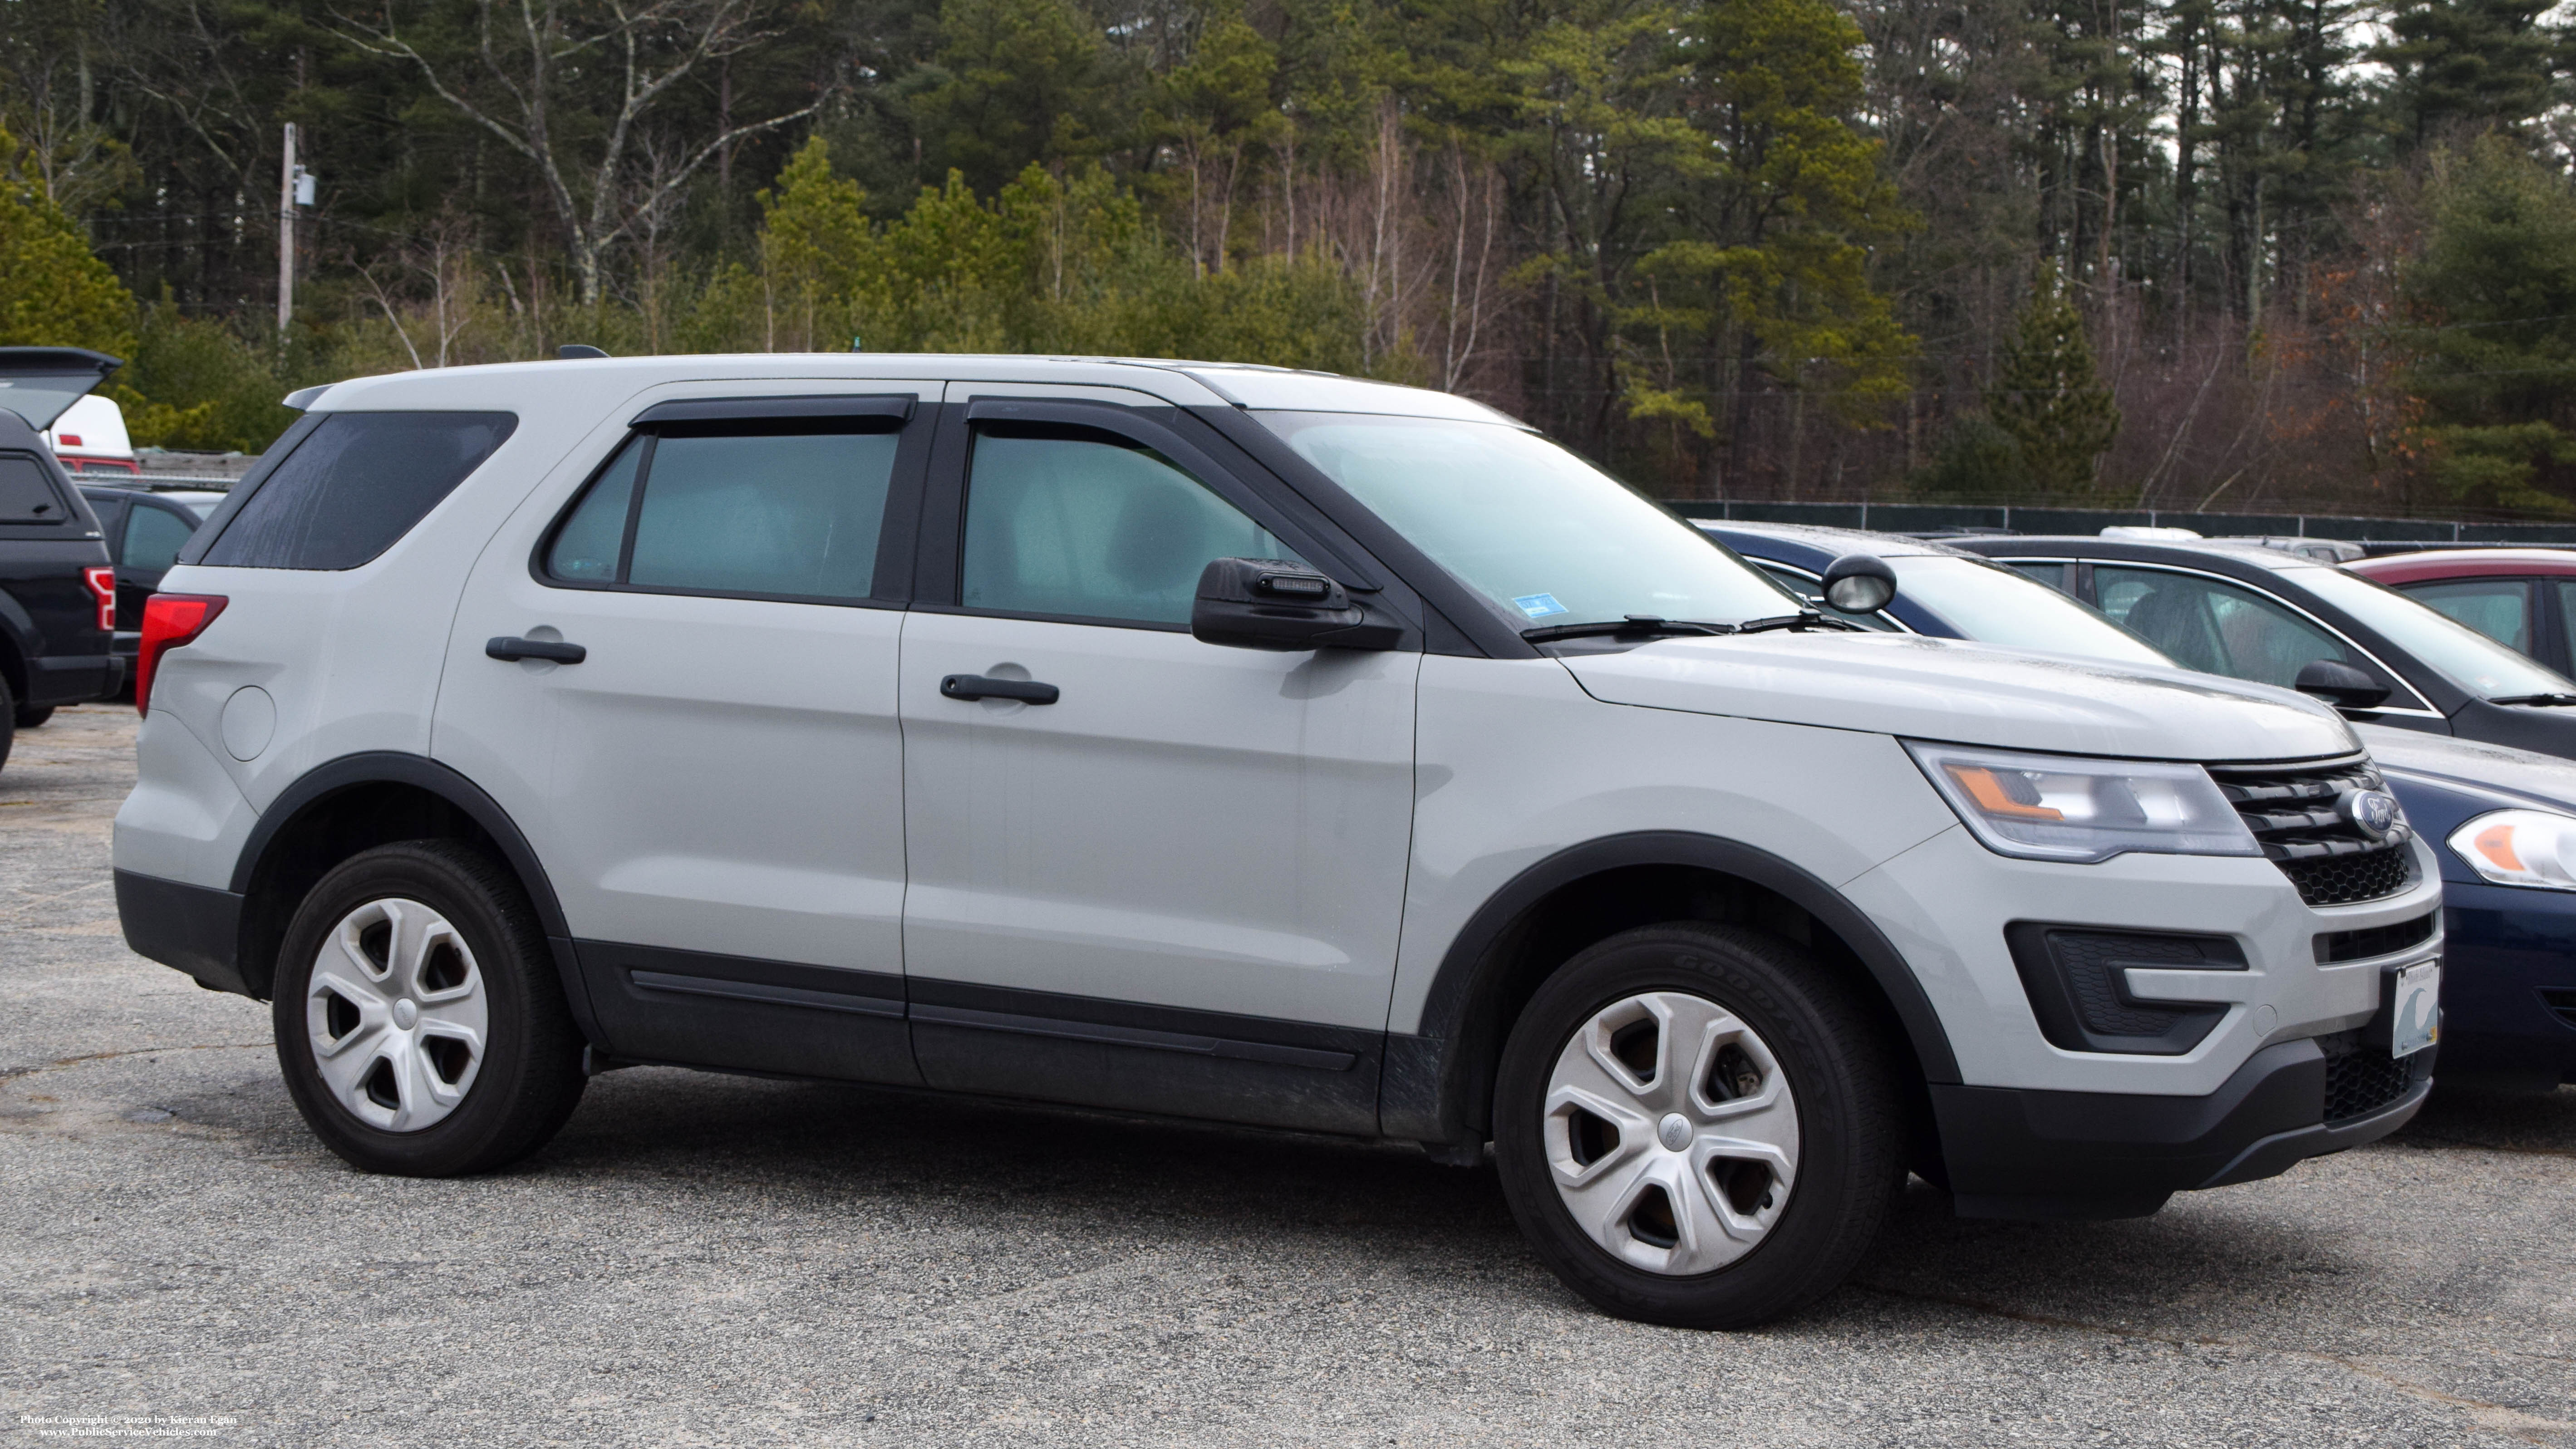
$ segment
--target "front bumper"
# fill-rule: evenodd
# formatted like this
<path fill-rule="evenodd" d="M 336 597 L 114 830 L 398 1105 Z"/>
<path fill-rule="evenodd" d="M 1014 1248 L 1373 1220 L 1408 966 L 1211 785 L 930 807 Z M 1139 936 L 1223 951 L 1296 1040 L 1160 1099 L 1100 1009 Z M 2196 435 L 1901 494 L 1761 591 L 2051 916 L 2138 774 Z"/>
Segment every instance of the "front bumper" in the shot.
<path fill-rule="evenodd" d="M 1919 844 L 1842 886 L 1845 897 L 1872 918 L 1906 959 L 1941 1019 L 1965 1086 L 2103 1095 L 2202 1098 L 2221 1092 L 2251 1058 L 2273 1044 L 2358 1029 L 2379 1009 L 2385 968 L 2442 954 L 2439 933 L 2389 955 L 2328 963 L 2318 960 L 2317 938 L 2419 922 L 2438 911 L 2443 897 L 2437 862 L 2419 838 L 2409 885 L 2387 898 L 2348 906 L 2307 907 L 2279 868 L 2262 859 L 2129 854 L 2093 866 L 2026 861 L 1995 855 L 1958 827 Z M 2011 953 L 2009 935 L 2021 921 L 2111 932 L 2179 932 L 2228 937 L 2240 947 L 2247 969 L 2194 975 L 2192 998 L 2225 1007 L 2221 1020 L 2186 1051 L 2173 1055 L 2066 1049 L 2047 1039 Z"/>
<path fill-rule="evenodd" d="M 2576 893 L 2453 881 L 2445 882 L 2443 1018 L 2446 1073 L 2545 1088 L 2576 1079 L 2576 1023 L 2551 1000 L 2576 1002 Z"/>
<path fill-rule="evenodd" d="M 2393 1099 L 2337 1121 L 2327 1119 L 2331 1044 L 2302 1038 L 2264 1047 L 2238 1068 L 2218 1091 L 2198 1098 L 1943 1085 L 1929 1088 L 1956 1212 L 1963 1216 L 2013 1218 L 2117 1218 L 2151 1214 L 2175 1191 L 2217 1187 L 2278 1175 L 2302 1160 L 2379 1140 L 2407 1124 L 2429 1094 L 2436 1047 L 2403 1060 L 2404 1089 Z"/>

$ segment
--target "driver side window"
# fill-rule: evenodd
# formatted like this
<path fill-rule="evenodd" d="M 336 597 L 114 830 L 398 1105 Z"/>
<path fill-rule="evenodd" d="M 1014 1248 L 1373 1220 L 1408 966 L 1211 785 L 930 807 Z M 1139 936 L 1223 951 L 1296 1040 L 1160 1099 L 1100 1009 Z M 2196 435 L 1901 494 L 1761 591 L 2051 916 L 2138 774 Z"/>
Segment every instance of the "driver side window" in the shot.
<path fill-rule="evenodd" d="M 1031 436 L 985 431 L 975 441 L 970 468 L 961 569 L 961 602 L 970 609 L 1125 623 L 1187 627 L 1201 574 L 1209 562 L 1224 557 L 1291 558 L 1286 545 L 1169 460 L 1149 449 L 1093 436 Z"/>
<path fill-rule="evenodd" d="M 2102 611 L 2192 669 L 2291 688 L 2301 668 L 2323 659 L 2345 664 L 2377 677 L 2378 672 L 2340 639 L 2277 602 L 2251 590 L 2199 575 L 2095 564 L 2096 595 Z"/>

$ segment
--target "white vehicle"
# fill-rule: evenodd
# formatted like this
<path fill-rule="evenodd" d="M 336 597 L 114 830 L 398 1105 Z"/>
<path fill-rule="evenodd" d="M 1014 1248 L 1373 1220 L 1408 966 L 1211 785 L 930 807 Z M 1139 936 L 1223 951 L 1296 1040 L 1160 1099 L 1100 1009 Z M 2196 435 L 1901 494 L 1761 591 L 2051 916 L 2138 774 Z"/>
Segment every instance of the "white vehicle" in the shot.
<path fill-rule="evenodd" d="M 77 398 L 45 432 L 46 442 L 66 469 L 78 474 L 98 472 L 138 474 L 140 469 L 119 404 L 109 398 L 93 394 Z"/>
<path fill-rule="evenodd" d="M 580 361 L 419 372 L 298 393 L 305 415 L 197 533 L 148 605 L 139 669 L 141 779 L 116 821 L 116 883 L 128 941 L 211 987 L 271 999 L 284 1077 L 321 1140 L 366 1170 L 446 1176 L 493 1168 L 546 1142 L 594 1072 L 640 1062 L 879 1083 L 1423 1143 L 1444 1162 L 1494 1160 L 1519 1222 L 1564 1281 L 1610 1312 L 1685 1326 L 1758 1323 L 1829 1291 L 1869 1245 L 1909 1167 L 1977 1216 L 2148 1214 L 2173 1191 L 2246 1181 L 2395 1130 L 2428 1091 L 2439 877 L 2330 708 L 2264 685 L 1832 627 L 1724 549 L 1505 416 L 1453 396 L 1312 374 L 1172 362 L 819 354 Z M 1867 564 L 1835 596 L 1874 608 Z"/>

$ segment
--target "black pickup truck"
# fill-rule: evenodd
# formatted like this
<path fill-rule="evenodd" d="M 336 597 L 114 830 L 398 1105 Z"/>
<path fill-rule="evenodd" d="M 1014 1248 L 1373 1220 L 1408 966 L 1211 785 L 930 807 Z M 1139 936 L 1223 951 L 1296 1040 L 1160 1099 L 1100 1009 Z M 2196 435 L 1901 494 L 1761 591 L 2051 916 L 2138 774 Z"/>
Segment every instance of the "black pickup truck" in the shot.
<path fill-rule="evenodd" d="M 92 390 L 122 365 L 119 359 L 77 348 L 0 347 L 0 762 L 5 762 L 16 729 L 40 726 L 57 706 L 112 696 L 123 684 L 124 663 L 112 652 L 116 579 L 98 521 L 47 445 L 41 432 L 77 399 Z"/>

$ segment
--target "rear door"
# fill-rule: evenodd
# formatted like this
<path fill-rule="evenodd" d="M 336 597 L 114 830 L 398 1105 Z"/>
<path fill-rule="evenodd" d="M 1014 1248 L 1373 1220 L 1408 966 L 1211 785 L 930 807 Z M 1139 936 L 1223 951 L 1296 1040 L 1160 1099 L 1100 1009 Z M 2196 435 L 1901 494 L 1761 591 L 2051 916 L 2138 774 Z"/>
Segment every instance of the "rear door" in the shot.
<path fill-rule="evenodd" d="M 597 1020 L 619 1056 L 897 1083 L 915 1079 L 902 1017 L 903 757 L 894 694 L 914 499 L 937 385 L 868 382 L 843 393 L 753 398 L 675 394 L 645 408 L 575 497 L 539 495 L 552 523 L 532 540 L 506 532 L 479 560 L 452 636 L 432 750 L 483 783 L 526 831 L 559 896 Z"/>

